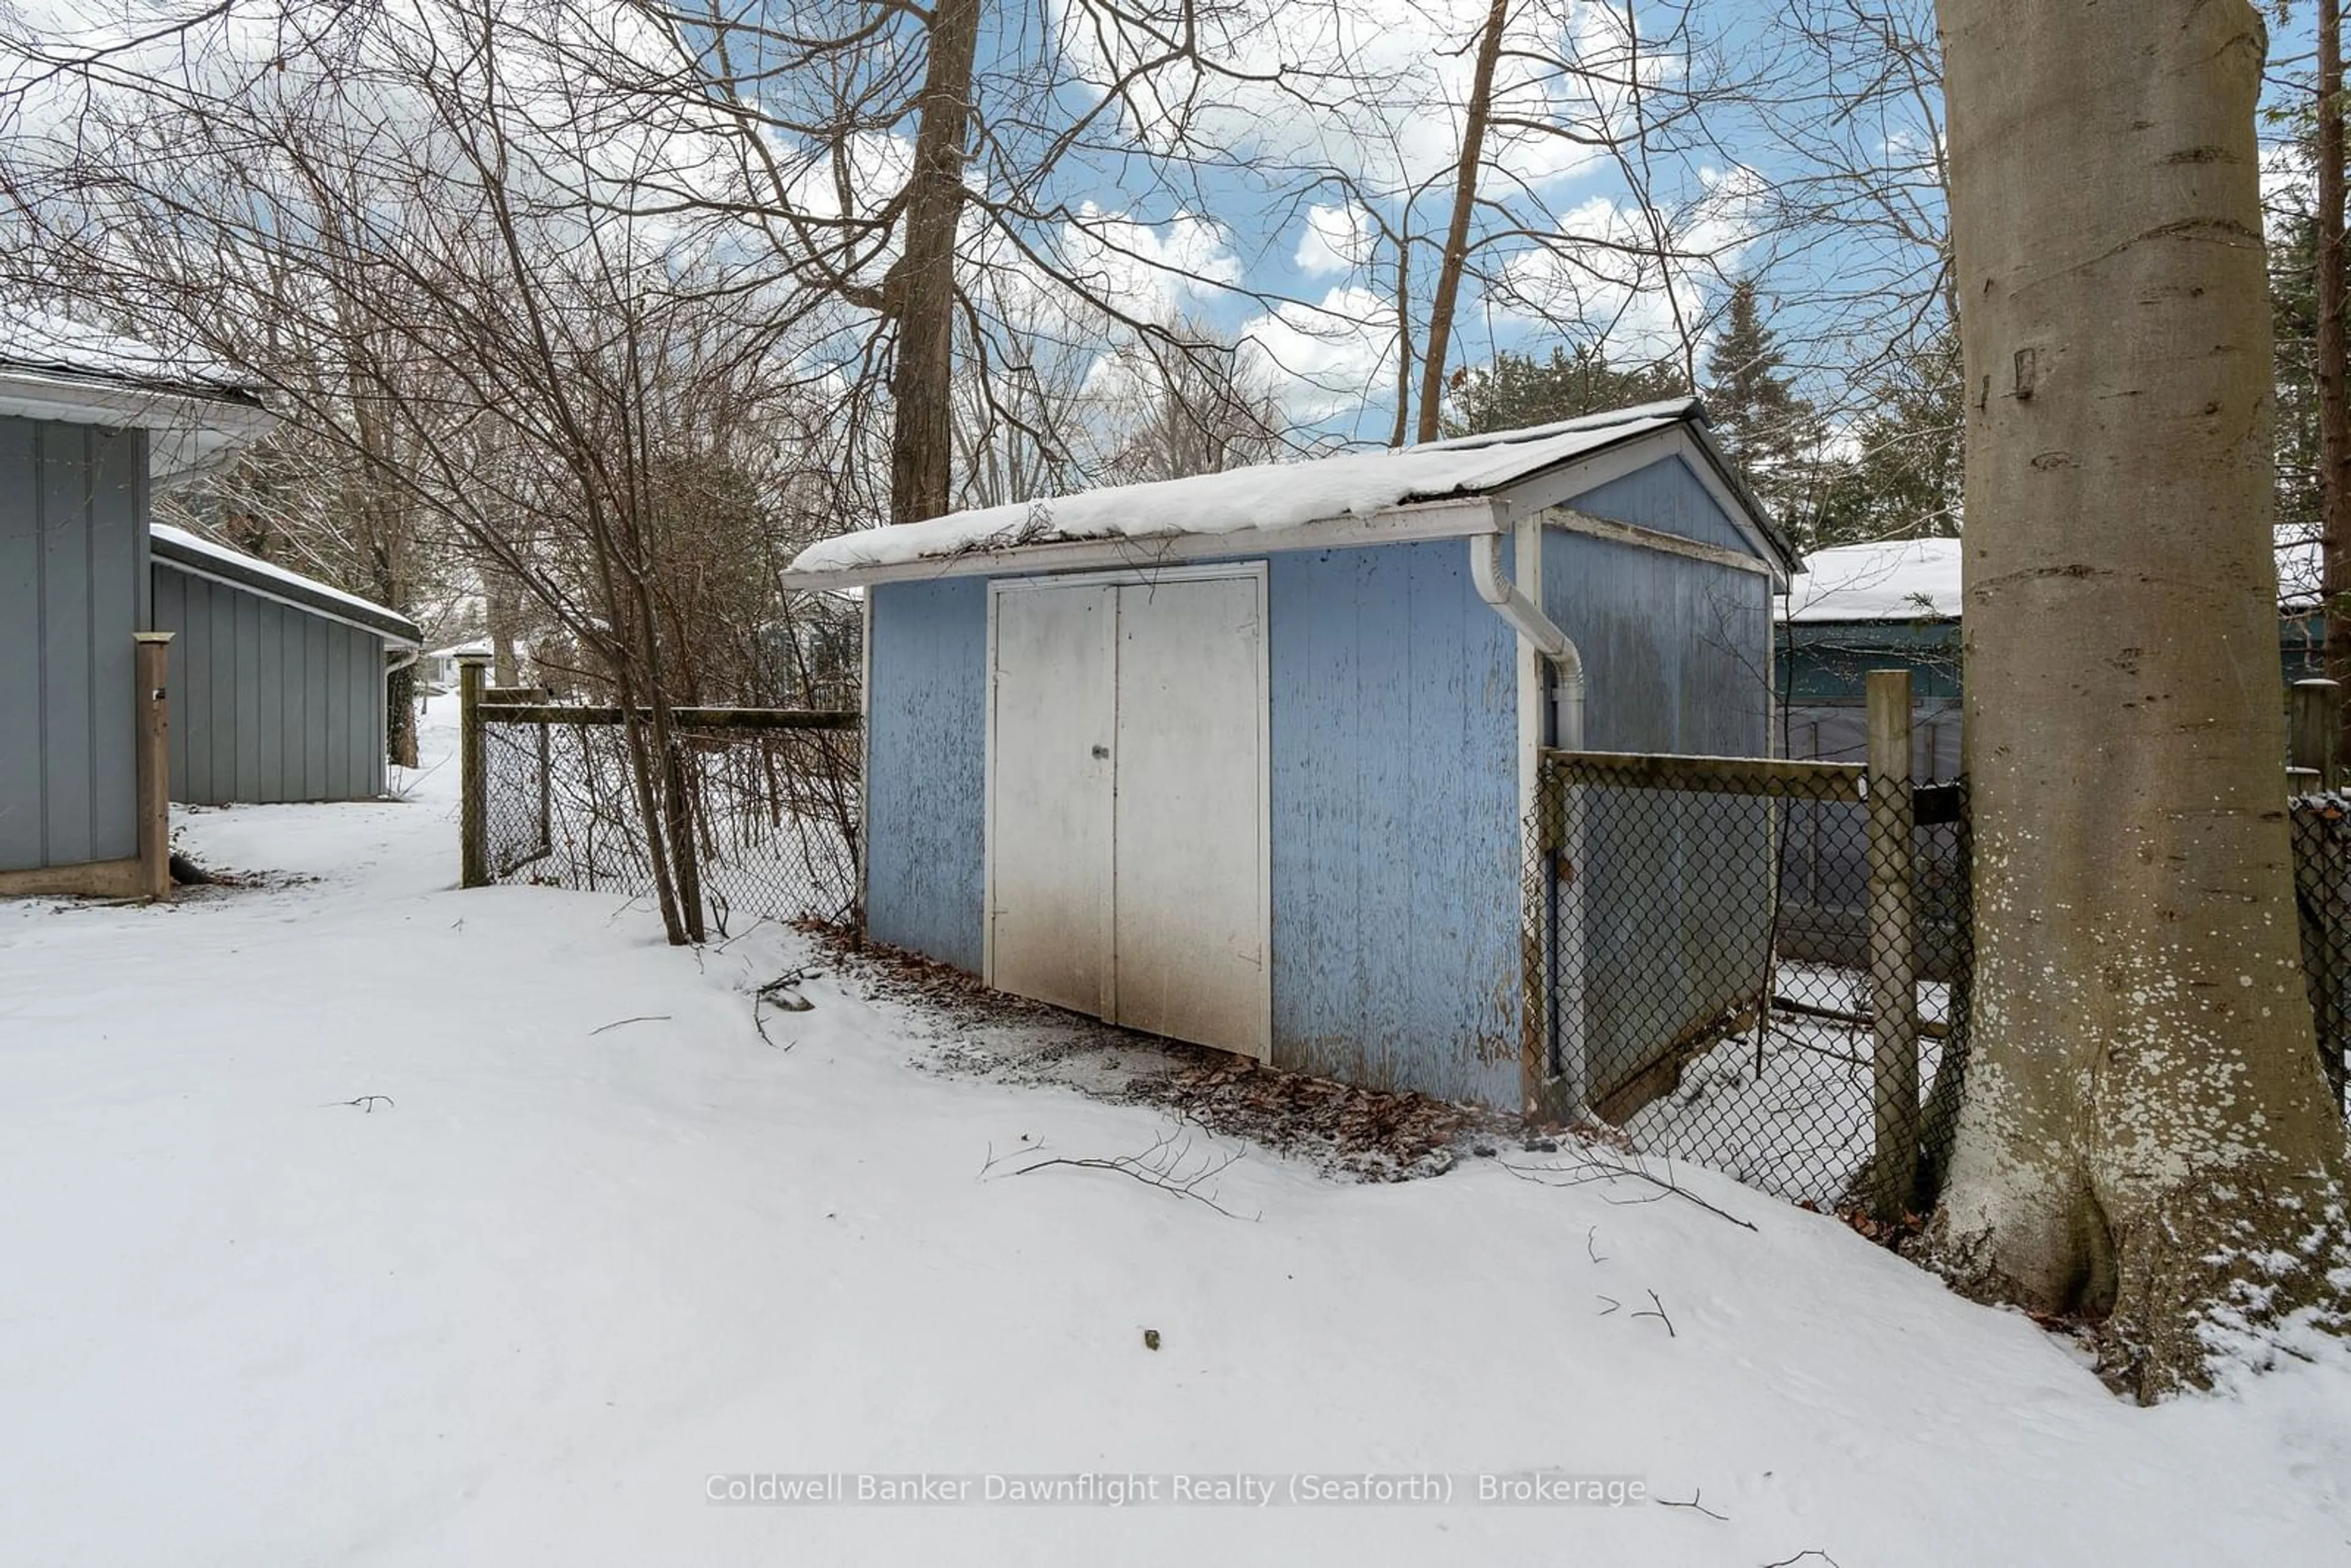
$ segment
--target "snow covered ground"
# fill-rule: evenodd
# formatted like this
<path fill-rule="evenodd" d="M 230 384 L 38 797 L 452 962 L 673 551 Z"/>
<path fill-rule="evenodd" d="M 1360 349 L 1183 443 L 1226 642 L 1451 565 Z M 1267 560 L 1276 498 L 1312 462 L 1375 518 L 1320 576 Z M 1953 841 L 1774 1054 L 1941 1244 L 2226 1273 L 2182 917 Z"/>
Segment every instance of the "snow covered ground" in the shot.
<path fill-rule="evenodd" d="M 199 812 L 187 837 L 210 862 L 316 877 L 149 909 L 0 904 L 0 1562 L 58 1563 L 1346 1563 L 2298 1564 L 2351 1562 L 2351 1358 L 2327 1348 L 2319 1362 L 2148 1412 L 2121 1404 L 2022 1317 L 1973 1308 L 1836 1225 L 1694 1171 L 1688 1186 L 1756 1228 L 1641 1190 L 1519 1179 L 1545 1157 L 1511 1152 L 1429 1181 L 1349 1186 L 1249 1148 L 1212 1181 L 1218 1210 L 1095 1168 L 1012 1174 L 1019 1149 L 1081 1157 L 1142 1154 L 1167 1127 L 1160 1112 L 923 1070 L 925 1019 L 822 977 L 803 988 L 815 1007 L 753 1027 L 751 988 L 810 957 L 793 936 L 763 932 L 704 954 L 664 947 L 650 913 L 611 897 L 518 887 L 457 893 L 452 768 L 397 803 Z M 806 1472 L 1223 1474 L 1274 1478 L 1274 1506 L 726 1506 L 705 1500 L 714 1477 Z M 1537 1470 L 1642 1480 L 1622 1506 L 1478 1504 L 1475 1475 Z M 1373 1472 L 1456 1477 L 1450 1503 L 1294 1503 L 1288 1477 Z"/>

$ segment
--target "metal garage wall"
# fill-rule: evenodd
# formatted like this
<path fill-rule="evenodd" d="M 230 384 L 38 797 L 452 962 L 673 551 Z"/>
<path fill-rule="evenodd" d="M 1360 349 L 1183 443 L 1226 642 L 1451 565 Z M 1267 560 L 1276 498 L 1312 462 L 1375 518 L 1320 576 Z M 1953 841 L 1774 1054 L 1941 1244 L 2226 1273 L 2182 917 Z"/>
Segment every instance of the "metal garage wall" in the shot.
<path fill-rule="evenodd" d="M 385 769 L 384 644 L 374 633 L 189 572 L 158 559 L 153 570 L 154 625 L 175 633 L 171 648 L 171 798 L 192 804 L 264 803 L 365 799 L 382 793 Z"/>
<path fill-rule="evenodd" d="M 124 859 L 137 852 L 133 632 L 143 625 L 145 433 L 0 416 L 0 872 Z"/>

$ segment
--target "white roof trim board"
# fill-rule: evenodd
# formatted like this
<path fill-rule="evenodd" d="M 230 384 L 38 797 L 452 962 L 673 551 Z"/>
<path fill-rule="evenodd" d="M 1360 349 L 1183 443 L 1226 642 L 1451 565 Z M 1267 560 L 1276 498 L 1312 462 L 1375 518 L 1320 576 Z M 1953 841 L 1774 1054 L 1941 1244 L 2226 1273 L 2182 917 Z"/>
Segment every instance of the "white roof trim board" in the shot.
<path fill-rule="evenodd" d="M 167 566 L 283 602 L 294 608 L 357 627 L 398 646 L 413 649 L 421 644 L 421 631 L 413 622 L 374 602 L 172 526 L 156 523 L 150 526 L 152 556 Z"/>
<path fill-rule="evenodd" d="M 254 392 L 216 364 L 170 355 L 131 339 L 102 333 L 44 312 L 0 315 L 0 415 L 150 431 L 150 477 L 162 482 L 201 469 L 269 430 L 275 422 Z"/>
<path fill-rule="evenodd" d="M 1695 400 L 1683 399 L 1625 409 L 1526 430 L 1311 459 L 1090 491 L 1075 496 L 970 510 L 913 524 L 871 528 L 820 541 L 801 551 L 782 579 L 787 588 L 809 588 L 1021 569 L 1062 570 L 1489 533 L 1507 525 L 1508 505 L 1499 495 L 1520 483 L 1625 444 L 1700 424 L 1704 415 Z M 1771 537 L 1759 508 L 1739 497 L 1766 539 Z"/>
<path fill-rule="evenodd" d="M 1875 622 L 1957 620 L 1960 613 L 1961 540 L 1954 538 L 1898 540 L 1830 548 L 1805 557 L 1802 575 L 1794 581 L 1785 598 L 1786 619 L 1792 622 Z"/>

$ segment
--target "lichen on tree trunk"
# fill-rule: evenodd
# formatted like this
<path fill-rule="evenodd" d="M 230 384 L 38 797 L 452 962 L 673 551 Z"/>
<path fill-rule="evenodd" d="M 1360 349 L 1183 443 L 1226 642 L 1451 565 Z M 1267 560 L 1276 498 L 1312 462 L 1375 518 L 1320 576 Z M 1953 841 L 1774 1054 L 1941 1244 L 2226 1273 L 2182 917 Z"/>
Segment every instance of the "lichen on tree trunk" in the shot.
<path fill-rule="evenodd" d="M 1952 206 L 1968 393 L 1964 617 L 1978 945 L 1970 1091 L 1933 1242 L 1944 1269 L 1973 1293 L 2100 1321 L 2110 1376 L 2145 1399 L 2209 1380 L 2218 1359 L 2312 1317 L 2340 1327 L 2344 1284 L 2343 1124 L 2325 1089 L 2303 988 L 2292 888 L 2271 545 L 2270 345 L 2253 113 L 2267 40 L 2245 0 L 2155 0 L 2131 6 L 1941 0 L 1952 155 Z"/>

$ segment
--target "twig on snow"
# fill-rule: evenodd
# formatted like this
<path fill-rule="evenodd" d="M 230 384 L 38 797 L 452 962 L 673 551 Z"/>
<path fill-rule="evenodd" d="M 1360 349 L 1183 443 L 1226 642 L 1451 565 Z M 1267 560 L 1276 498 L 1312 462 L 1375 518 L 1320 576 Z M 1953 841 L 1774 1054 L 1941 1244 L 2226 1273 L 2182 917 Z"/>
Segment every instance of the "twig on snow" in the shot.
<path fill-rule="evenodd" d="M 1670 1338 L 1678 1338 L 1674 1326 L 1667 1314 L 1656 1291 L 1652 1290 L 1646 1292 L 1652 1301 L 1654 1310 L 1648 1311 L 1636 1310 L 1631 1313 L 1631 1317 L 1656 1317 L 1667 1327 Z"/>
<path fill-rule="evenodd" d="M 1793 1564 L 1810 1558 L 1818 1558 L 1832 1568 L 1841 1568 L 1835 1560 L 1823 1551 L 1817 1549 L 1807 1549 L 1792 1556 L 1761 1565 L 1761 1568 L 1790 1568 Z"/>
<path fill-rule="evenodd" d="M 769 922 L 770 916 L 759 915 L 740 932 L 727 937 L 717 945 L 717 951 L 723 953 L 763 925 Z"/>
<path fill-rule="evenodd" d="M 1607 1260 L 1596 1252 L 1596 1226 L 1588 1227 L 1587 1235 L 1587 1252 L 1591 1261 L 1596 1264 L 1604 1263 Z"/>
<path fill-rule="evenodd" d="M 1718 1521 L 1727 1521 L 1727 1516 L 1704 1506 L 1702 1502 L 1702 1489 L 1695 1489 L 1692 1499 L 1685 1500 L 1669 1500 L 1659 1497 L 1654 1499 L 1660 1506 L 1695 1511 Z"/>
<path fill-rule="evenodd" d="M 1595 1298 L 1607 1303 L 1606 1311 L 1598 1315 L 1609 1315 L 1622 1309 L 1622 1303 L 1615 1299 L 1604 1295 L 1600 1295 Z"/>
<path fill-rule="evenodd" d="M 364 1113 L 371 1113 L 373 1103 L 380 1101 L 396 1109 L 396 1103 L 390 1096 L 379 1094 L 366 1094 L 343 1102 L 332 1103 L 337 1105 L 348 1105 L 361 1108 Z"/>
<path fill-rule="evenodd" d="M 1057 1166 L 1111 1171 L 1178 1197 L 1193 1199 L 1228 1218 L 1256 1222 L 1262 1215 L 1239 1215 L 1216 1200 L 1211 1182 L 1242 1157 L 1240 1152 L 1212 1149 L 1205 1154 L 1196 1151 L 1195 1140 L 1180 1126 L 1162 1133 L 1150 1147 L 1136 1155 L 1104 1157 L 1050 1155 L 1008 1168 L 1003 1174 L 1018 1176 Z M 984 1178 L 1001 1162 L 1016 1155 L 995 1156 L 991 1145 L 981 1173 Z M 1017 1153 L 1042 1154 L 1042 1144 Z"/>
<path fill-rule="evenodd" d="M 1514 1164 L 1506 1160 L 1496 1162 L 1517 1178 L 1547 1186 L 1572 1187 L 1597 1182 L 1612 1185 L 1620 1180 L 1632 1180 L 1656 1189 L 1649 1197 L 1608 1200 L 1612 1202 L 1653 1202 L 1666 1197 L 1676 1197 L 1750 1232 L 1758 1227 L 1686 1189 L 1671 1177 L 1650 1169 L 1637 1155 L 1623 1160 L 1579 1145 L 1572 1162 L 1530 1165 Z"/>
<path fill-rule="evenodd" d="M 641 1015 L 611 1021 L 590 1030 L 591 1037 L 625 1025 L 647 1021 L 669 1021 L 672 1015 Z"/>

